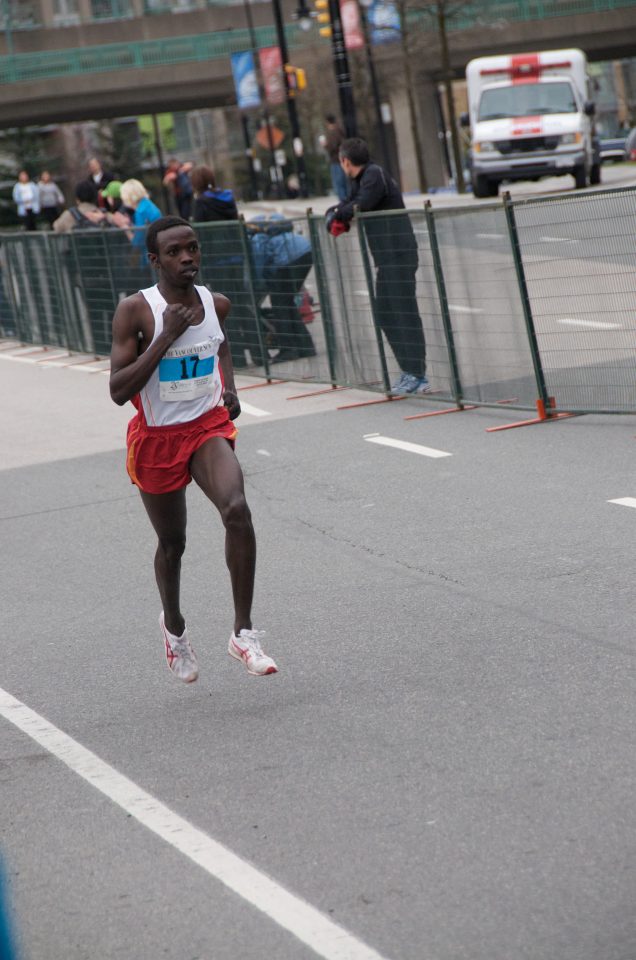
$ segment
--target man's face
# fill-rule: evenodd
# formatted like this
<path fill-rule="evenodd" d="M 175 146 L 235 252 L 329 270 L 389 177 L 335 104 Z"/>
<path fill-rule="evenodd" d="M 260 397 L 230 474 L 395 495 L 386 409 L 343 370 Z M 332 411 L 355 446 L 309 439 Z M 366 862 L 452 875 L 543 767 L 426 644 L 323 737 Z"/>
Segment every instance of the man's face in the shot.
<path fill-rule="evenodd" d="M 159 267 L 162 275 L 171 285 L 186 287 L 193 283 L 199 271 L 201 255 L 197 238 L 193 228 L 184 225 L 172 227 L 160 232 L 157 236 L 158 254 L 149 254 L 149 258 L 152 264 Z"/>
<path fill-rule="evenodd" d="M 88 165 L 90 173 L 94 175 L 100 172 L 101 168 L 99 162 L 94 158 L 90 160 Z"/>
<path fill-rule="evenodd" d="M 351 177 L 352 175 L 353 166 L 351 162 L 348 158 L 340 156 L 340 163 L 341 167 L 347 176 L 347 177 Z"/>

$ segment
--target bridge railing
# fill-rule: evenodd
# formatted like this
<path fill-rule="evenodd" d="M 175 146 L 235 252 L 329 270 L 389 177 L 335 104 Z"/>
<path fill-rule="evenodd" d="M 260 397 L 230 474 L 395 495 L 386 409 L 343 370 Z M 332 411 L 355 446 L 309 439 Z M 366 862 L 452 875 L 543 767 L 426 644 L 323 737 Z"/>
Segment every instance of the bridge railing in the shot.
<path fill-rule="evenodd" d="M 515 202 L 509 200 L 450 209 L 398 211 L 358 216 L 349 232 L 333 238 L 321 216 L 195 225 L 202 248 L 201 282 L 232 300 L 227 326 L 235 367 L 253 376 L 359 387 L 387 396 L 405 372 L 420 381 L 412 386 L 421 389 L 424 371 L 436 403 L 504 405 L 533 411 L 538 401 L 546 411 L 636 413 L 636 189 L 622 189 Z M 48 345 L 103 356 L 109 352 L 112 316 L 120 299 L 154 282 L 150 266 L 124 230 L 90 230 L 59 236 L 52 233 L 8 233 L 0 236 L 0 335 L 27 343 Z"/>

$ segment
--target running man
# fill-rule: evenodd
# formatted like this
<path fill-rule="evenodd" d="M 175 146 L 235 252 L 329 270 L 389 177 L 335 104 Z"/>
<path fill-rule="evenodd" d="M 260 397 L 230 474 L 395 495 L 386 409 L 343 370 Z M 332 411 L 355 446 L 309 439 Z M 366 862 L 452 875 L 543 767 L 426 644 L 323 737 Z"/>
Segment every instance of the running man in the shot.
<path fill-rule="evenodd" d="M 163 607 L 160 619 L 168 666 L 175 676 L 187 683 L 197 680 L 198 667 L 180 607 L 180 568 L 186 540 L 186 486 L 193 479 L 219 511 L 225 528 L 225 553 L 231 579 L 234 604 L 234 627 L 228 646 L 229 655 L 243 662 L 251 675 L 276 674 L 278 666 L 261 650 L 262 631 L 253 629 L 251 617 L 256 553 L 255 535 L 245 495 L 243 475 L 233 449 L 237 430 L 232 422 L 241 414 L 228 343 L 224 335 L 224 322 L 231 305 L 227 298 L 195 284 L 201 258 L 197 236 L 186 220 L 173 216 L 160 218 L 149 226 L 146 238 L 149 261 L 158 274 L 158 283 L 121 301 L 114 315 L 110 384 L 111 398 L 120 406 L 131 400 L 138 412 L 129 424 L 127 470 L 140 495 L 158 539 L 154 570 Z"/>

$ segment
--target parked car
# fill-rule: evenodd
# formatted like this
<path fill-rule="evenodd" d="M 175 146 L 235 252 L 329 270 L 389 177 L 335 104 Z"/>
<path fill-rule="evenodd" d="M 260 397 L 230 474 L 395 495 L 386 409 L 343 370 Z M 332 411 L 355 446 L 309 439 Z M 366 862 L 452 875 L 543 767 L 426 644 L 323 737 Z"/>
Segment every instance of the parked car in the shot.
<path fill-rule="evenodd" d="M 627 132 L 624 132 L 615 137 L 603 138 L 600 139 L 600 152 L 601 162 L 620 162 L 625 160 L 626 156 L 625 150 L 627 137 Z"/>

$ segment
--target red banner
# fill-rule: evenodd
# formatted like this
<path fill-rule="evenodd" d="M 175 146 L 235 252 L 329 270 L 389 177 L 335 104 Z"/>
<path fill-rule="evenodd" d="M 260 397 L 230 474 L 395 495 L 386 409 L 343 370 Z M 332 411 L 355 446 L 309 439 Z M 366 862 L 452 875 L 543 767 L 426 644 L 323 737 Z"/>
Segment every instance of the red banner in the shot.
<path fill-rule="evenodd" d="M 357 0 L 340 0 L 340 9 L 342 26 L 345 40 L 345 45 L 348 50 L 362 49 L 365 45 Z"/>
<path fill-rule="evenodd" d="M 265 91 L 266 100 L 271 104 L 280 104 L 285 102 L 286 94 L 282 70 L 282 64 L 280 50 L 276 45 L 275 47 L 261 48 L 259 52 L 259 59 Z"/>

